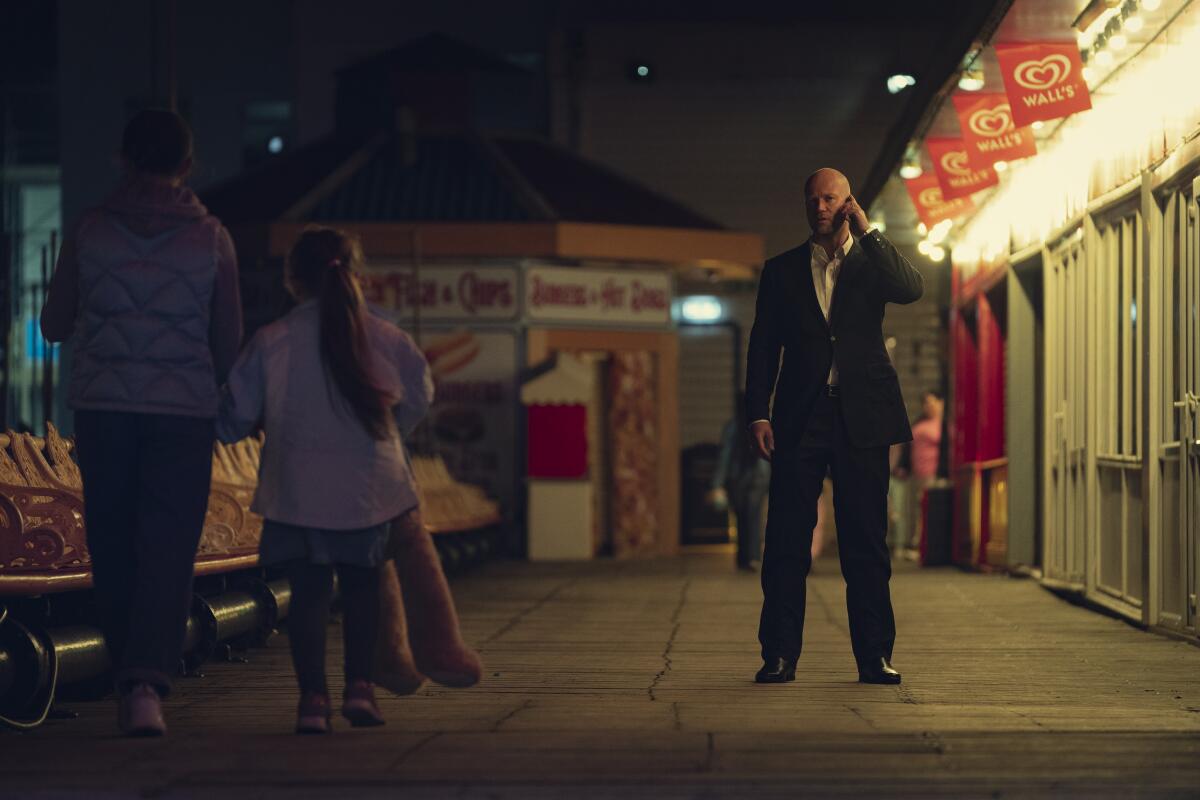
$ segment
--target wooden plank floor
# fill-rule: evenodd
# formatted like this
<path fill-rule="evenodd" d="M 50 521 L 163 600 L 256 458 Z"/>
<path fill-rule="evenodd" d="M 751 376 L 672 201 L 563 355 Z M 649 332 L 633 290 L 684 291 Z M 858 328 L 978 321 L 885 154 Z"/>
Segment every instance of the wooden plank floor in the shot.
<path fill-rule="evenodd" d="M 892 797 L 1200 797 L 1200 648 L 1162 638 L 1060 600 L 1030 581 L 941 570 L 898 569 L 893 585 L 899 632 L 895 662 L 906 678 L 900 688 L 856 684 L 837 561 L 820 561 L 811 582 L 806 647 L 795 684 L 756 686 L 758 589 L 756 576 L 734 572 L 725 557 L 709 554 L 649 562 L 563 565 L 495 564 L 454 582 L 466 631 L 486 657 L 485 684 L 468 691 L 427 688 L 414 697 L 384 699 L 387 728 L 352 731 L 343 724 L 332 738 L 301 738 L 290 734 L 295 697 L 285 642 L 280 637 L 245 665 L 209 664 L 204 678 L 183 679 L 168 705 L 171 735 L 164 741 L 129 741 L 114 736 L 112 702 L 75 704 L 79 719 L 53 722 L 29 734 L 0 733 L 0 796 L 310 797 L 321 796 L 454 798 L 813 797 L 870 795 Z"/>

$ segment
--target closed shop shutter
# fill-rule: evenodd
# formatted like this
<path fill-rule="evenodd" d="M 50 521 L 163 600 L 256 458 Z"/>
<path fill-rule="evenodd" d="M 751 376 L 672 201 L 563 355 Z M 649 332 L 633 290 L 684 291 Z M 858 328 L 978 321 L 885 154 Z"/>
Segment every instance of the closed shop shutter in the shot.
<path fill-rule="evenodd" d="M 684 325 L 679 328 L 680 344 L 679 377 L 680 427 L 681 447 L 685 449 L 700 443 L 719 443 L 722 427 L 734 414 L 734 394 L 737 389 L 738 378 L 735 373 L 737 362 L 735 329 L 731 326 L 712 326 Z"/>

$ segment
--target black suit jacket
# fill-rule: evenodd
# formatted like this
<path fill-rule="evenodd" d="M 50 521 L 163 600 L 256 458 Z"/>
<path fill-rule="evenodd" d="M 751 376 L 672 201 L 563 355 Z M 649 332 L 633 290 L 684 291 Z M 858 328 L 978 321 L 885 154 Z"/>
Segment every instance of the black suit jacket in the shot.
<path fill-rule="evenodd" d="M 760 278 L 755 319 L 748 345 L 746 399 L 748 420 L 771 419 L 778 447 L 794 443 L 803 434 L 810 410 L 826 383 L 832 361 L 836 356 L 843 414 L 850 442 L 856 447 L 877 447 L 912 440 L 912 435 L 896 372 L 886 351 L 881 327 L 887 302 L 906 304 L 918 300 L 923 294 L 923 276 L 879 233 L 875 230 L 854 244 L 843 260 L 832 297 L 830 319 L 827 324 L 817 298 L 812 277 L 810 242 L 767 260 Z M 768 411 L 772 390 L 775 394 L 773 418 Z M 782 350 L 784 367 L 778 369 Z"/>

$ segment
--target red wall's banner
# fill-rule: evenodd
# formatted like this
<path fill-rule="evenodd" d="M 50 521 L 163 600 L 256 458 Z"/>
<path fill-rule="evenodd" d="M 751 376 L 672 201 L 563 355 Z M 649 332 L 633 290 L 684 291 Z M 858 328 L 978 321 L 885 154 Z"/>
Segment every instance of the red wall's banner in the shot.
<path fill-rule="evenodd" d="M 959 198 L 947 201 L 943 196 L 937 176 L 929 172 L 920 177 L 904 181 L 920 221 L 930 228 L 946 219 L 951 219 L 970 212 L 975 208 L 970 198 Z"/>
<path fill-rule="evenodd" d="M 967 146 L 961 139 L 936 138 L 925 140 L 927 145 L 943 195 L 948 200 L 966 196 L 999 183 L 998 176 L 990 167 L 976 168 L 971 165 Z"/>
<path fill-rule="evenodd" d="M 1028 126 L 1017 128 L 1013 121 L 1012 111 L 1007 95 L 1003 93 L 985 93 L 981 94 L 955 94 L 952 99 L 959 118 L 963 140 L 967 146 L 969 163 L 975 167 L 986 168 L 998 161 L 1011 161 L 1036 155 L 1037 148 L 1032 129 Z"/>
<path fill-rule="evenodd" d="M 1055 119 L 1091 108 L 1090 95 L 1083 73 L 1083 66 L 1078 47 L 1074 42 L 1043 42 L 1023 44 L 999 44 L 995 47 L 1007 94 L 1011 104 L 1014 124 L 1019 127 L 1038 121 Z"/>

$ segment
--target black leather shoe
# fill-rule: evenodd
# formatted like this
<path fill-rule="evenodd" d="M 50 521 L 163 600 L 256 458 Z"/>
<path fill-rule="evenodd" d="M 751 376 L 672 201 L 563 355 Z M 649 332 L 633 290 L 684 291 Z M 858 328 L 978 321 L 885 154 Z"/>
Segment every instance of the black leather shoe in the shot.
<path fill-rule="evenodd" d="M 755 676 L 755 683 L 780 683 L 794 681 L 795 677 L 796 662 L 778 657 L 766 659 L 763 666 Z"/>
<path fill-rule="evenodd" d="M 901 683 L 901 674 L 893 668 L 887 658 L 881 657 L 859 667 L 859 681 L 862 683 L 875 684 L 896 685 Z"/>

